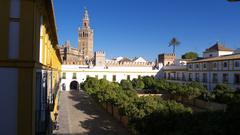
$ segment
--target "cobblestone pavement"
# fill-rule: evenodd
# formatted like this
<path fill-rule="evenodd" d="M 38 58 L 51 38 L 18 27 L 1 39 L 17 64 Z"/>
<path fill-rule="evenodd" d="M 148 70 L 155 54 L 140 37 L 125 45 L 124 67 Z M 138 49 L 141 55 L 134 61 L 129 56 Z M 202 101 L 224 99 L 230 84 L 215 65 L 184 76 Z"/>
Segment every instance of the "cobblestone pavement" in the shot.
<path fill-rule="evenodd" d="M 128 133 L 126 129 L 118 122 L 111 116 L 95 103 L 82 91 L 75 91 L 67 92 L 63 91 L 65 92 L 61 92 L 60 100 L 59 121 L 59 128 L 55 133 L 55 134 L 60 135 L 128 135 Z"/>

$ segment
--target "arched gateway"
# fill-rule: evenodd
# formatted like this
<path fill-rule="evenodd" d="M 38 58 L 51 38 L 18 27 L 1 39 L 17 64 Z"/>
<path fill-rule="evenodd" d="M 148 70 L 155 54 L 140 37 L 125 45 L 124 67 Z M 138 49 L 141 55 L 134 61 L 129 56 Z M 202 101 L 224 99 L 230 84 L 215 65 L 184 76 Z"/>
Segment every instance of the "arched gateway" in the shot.
<path fill-rule="evenodd" d="M 76 81 L 72 81 L 70 84 L 70 90 L 79 90 L 79 83 Z"/>

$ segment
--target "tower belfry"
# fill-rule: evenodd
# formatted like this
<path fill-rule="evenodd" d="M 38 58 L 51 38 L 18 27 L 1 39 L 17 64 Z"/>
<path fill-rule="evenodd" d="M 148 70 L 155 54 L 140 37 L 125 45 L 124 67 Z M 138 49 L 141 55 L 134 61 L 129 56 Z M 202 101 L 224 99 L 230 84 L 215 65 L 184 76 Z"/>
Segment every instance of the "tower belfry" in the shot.
<path fill-rule="evenodd" d="M 93 58 L 93 31 L 90 27 L 90 21 L 88 13 L 88 11 L 85 7 L 84 14 L 82 21 L 82 26 L 83 27 L 79 28 L 78 33 L 78 47 L 79 49 L 83 54 L 85 60 L 89 60 Z"/>

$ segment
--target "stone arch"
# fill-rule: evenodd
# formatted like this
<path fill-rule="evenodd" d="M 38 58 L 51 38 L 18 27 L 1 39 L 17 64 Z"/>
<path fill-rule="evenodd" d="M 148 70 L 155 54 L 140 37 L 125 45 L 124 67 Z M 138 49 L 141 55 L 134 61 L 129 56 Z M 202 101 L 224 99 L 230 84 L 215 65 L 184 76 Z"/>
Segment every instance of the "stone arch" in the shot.
<path fill-rule="evenodd" d="M 79 90 L 79 83 L 76 81 L 72 81 L 70 84 L 70 90 Z"/>

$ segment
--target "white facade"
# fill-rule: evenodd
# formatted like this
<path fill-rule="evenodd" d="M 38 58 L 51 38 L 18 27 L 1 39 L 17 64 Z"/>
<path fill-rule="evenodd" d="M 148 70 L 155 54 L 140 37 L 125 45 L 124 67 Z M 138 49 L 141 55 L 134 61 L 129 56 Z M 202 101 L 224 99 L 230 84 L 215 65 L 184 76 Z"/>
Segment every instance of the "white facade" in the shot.
<path fill-rule="evenodd" d="M 107 69 L 102 67 L 95 67 L 89 68 L 88 66 L 74 65 L 62 65 L 62 77 L 61 86 L 65 85 L 65 90 L 68 91 L 70 90 L 70 86 L 71 82 L 75 81 L 79 82 L 77 83 L 79 84 L 85 81 L 88 76 L 91 77 L 95 77 L 99 79 L 105 78 L 109 81 L 112 81 L 119 82 L 124 79 L 128 79 L 132 80 L 132 79 L 144 76 L 155 76 L 158 74 L 159 70 L 155 70 L 151 67 L 108 67 Z M 63 86 L 61 89 L 63 90 Z M 75 76 L 76 74 L 76 78 Z"/>
<path fill-rule="evenodd" d="M 221 84 L 223 83 L 228 85 L 234 89 L 236 89 L 234 90 L 240 89 L 240 55 L 225 55 L 227 56 L 218 57 L 193 61 L 188 63 L 188 64 L 184 69 L 184 66 L 167 66 L 163 68 L 164 76 L 165 79 L 172 80 L 183 82 L 189 82 L 194 81 L 199 82 L 208 87 L 209 90 L 213 90 L 217 84 Z"/>
<path fill-rule="evenodd" d="M 213 52 L 204 52 L 203 55 L 204 58 L 215 57 L 227 55 L 229 55 L 233 54 L 233 51 L 215 51 Z"/>

